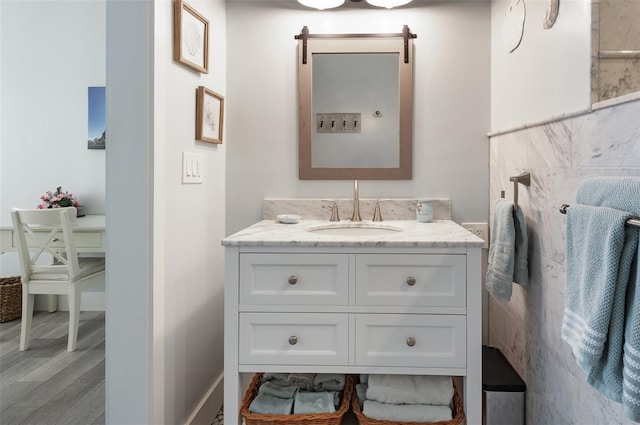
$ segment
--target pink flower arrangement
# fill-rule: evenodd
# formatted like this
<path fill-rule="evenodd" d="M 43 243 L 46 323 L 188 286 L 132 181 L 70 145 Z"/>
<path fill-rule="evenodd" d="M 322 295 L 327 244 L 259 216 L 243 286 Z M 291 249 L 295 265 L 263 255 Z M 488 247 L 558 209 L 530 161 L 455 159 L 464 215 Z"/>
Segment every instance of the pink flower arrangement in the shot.
<path fill-rule="evenodd" d="M 71 193 L 67 192 L 62 192 L 61 187 L 57 187 L 55 192 L 48 191 L 40 197 L 42 203 L 37 206 L 38 209 L 59 208 L 72 206 L 77 208 L 80 206 L 79 202 L 75 196 Z"/>

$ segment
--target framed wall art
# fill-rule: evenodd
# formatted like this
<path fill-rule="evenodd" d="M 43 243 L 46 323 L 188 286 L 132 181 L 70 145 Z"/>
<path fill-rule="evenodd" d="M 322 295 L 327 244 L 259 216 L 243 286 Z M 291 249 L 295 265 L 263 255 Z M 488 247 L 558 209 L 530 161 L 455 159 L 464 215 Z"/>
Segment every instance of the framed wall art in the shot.
<path fill-rule="evenodd" d="M 207 74 L 209 69 L 208 58 L 209 21 L 188 4 L 181 0 L 175 0 L 174 21 L 174 60 L 193 70 Z"/>
<path fill-rule="evenodd" d="M 87 145 L 88 149 L 105 149 L 106 137 L 106 127 L 105 123 L 106 119 L 105 109 L 106 105 L 105 100 L 105 86 L 100 86 L 98 87 L 88 87 L 88 140 Z"/>
<path fill-rule="evenodd" d="M 196 139 L 202 141 L 219 144 L 222 144 L 223 132 L 224 110 L 224 97 L 213 91 L 203 86 L 198 86 L 196 93 Z"/>

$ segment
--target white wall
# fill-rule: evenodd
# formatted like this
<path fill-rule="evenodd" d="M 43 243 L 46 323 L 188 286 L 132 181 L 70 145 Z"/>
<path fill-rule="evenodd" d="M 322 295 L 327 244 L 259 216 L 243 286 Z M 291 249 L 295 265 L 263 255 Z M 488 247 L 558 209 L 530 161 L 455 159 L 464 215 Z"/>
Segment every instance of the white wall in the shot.
<path fill-rule="evenodd" d="M 159 402 L 164 404 L 163 416 L 154 415 L 154 423 L 184 424 L 202 400 L 211 395 L 210 405 L 216 405 L 207 420 L 212 420 L 222 403 L 222 388 L 223 360 L 223 279 L 224 253 L 220 241 L 224 237 L 225 209 L 225 151 L 229 142 L 223 134 L 223 145 L 195 141 L 196 87 L 202 85 L 226 97 L 226 26 L 224 0 L 192 0 L 187 2 L 209 20 L 209 74 L 199 74 L 173 61 L 172 51 L 173 29 L 173 1 L 156 1 L 154 37 L 155 70 L 154 99 L 155 112 L 154 193 L 155 200 L 154 259 L 154 331 L 156 342 L 163 341 L 155 361 L 161 362 L 162 385 L 155 386 Z M 182 155 L 186 151 L 203 155 L 203 184 L 181 184 Z"/>
<path fill-rule="evenodd" d="M 510 1 L 492 0 L 491 69 L 491 131 L 500 131 L 589 108 L 591 104 L 591 0 L 561 0 L 557 21 L 551 29 L 545 30 L 542 23 L 549 0 L 526 0 L 526 17 L 524 33 L 520 46 L 512 53 L 508 53 L 503 46 L 503 20 Z"/>
<path fill-rule="evenodd" d="M 227 171 L 227 233 L 232 233 L 261 219 L 261 200 L 266 197 L 351 197 L 352 183 L 345 181 L 298 181 L 297 78 L 297 42 L 294 38 L 306 24 L 312 33 L 398 33 L 406 23 L 418 37 L 414 42 L 415 49 L 414 118 L 414 175 L 411 181 L 362 181 L 360 187 L 362 197 L 451 197 L 455 221 L 486 221 L 488 213 L 488 143 L 490 92 L 490 3 L 470 0 L 449 2 L 415 2 L 414 6 L 390 10 L 348 4 L 345 8 L 326 11 L 317 11 L 301 7 L 294 2 L 270 1 L 232 1 L 227 4 L 228 89 L 227 133 L 229 137 Z M 349 216 L 350 212 L 341 210 L 342 216 Z"/>
<path fill-rule="evenodd" d="M 108 129 L 115 133 L 107 163 L 108 198 L 118 204 L 130 202 L 136 210 L 108 207 L 108 311 L 128 312 L 122 315 L 107 315 L 108 346 L 107 357 L 107 424 L 162 424 L 205 423 L 215 415 L 222 401 L 223 341 L 223 253 L 219 241 L 224 235 L 225 144 L 219 146 L 195 141 L 195 90 L 199 84 L 225 95 L 225 7 L 222 1 L 194 1 L 188 2 L 210 21 L 210 73 L 202 76 L 172 61 L 173 3 L 169 0 L 152 2 L 109 2 L 107 20 L 109 99 Z M 204 183 L 197 185 L 181 185 L 181 156 L 184 151 L 201 153 L 204 160 Z M 129 364 L 126 359 L 128 349 L 133 357 Z M 131 176 L 122 170 L 132 168 Z"/>
<path fill-rule="evenodd" d="M 11 226 L 10 211 L 12 207 L 35 208 L 40 202 L 41 195 L 60 186 L 76 195 L 89 214 L 103 214 L 105 210 L 105 150 L 87 150 L 87 94 L 88 86 L 105 86 L 105 0 L 86 1 L 1 1 L 0 66 L 0 226 Z M 0 276 L 18 275 L 20 270 L 16 252 L 0 255 Z M 103 294 L 89 294 L 83 297 L 83 309 L 101 309 L 104 303 Z M 44 306 L 39 299 L 36 304 L 37 311 Z M 62 299 L 61 309 L 66 309 L 66 299 Z"/>
<path fill-rule="evenodd" d="M 9 214 L 11 207 L 34 208 L 40 203 L 39 197 L 45 192 L 60 186 L 74 193 L 90 213 L 104 214 L 105 150 L 87 150 L 87 87 L 105 85 L 105 0 L 88 1 L 1 1 L 1 87 L 2 119 L 0 152 L 1 156 L 1 194 L 0 223 L 8 226 L 11 222 Z"/>

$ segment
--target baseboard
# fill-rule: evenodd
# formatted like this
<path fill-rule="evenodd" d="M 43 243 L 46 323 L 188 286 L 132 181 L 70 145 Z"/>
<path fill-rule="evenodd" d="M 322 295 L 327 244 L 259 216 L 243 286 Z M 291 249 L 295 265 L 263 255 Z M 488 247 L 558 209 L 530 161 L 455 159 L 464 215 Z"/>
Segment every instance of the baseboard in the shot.
<path fill-rule="evenodd" d="M 222 406 L 223 404 L 224 376 L 222 373 L 212 385 L 185 423 L 185 425 L 210 425 Z"/>

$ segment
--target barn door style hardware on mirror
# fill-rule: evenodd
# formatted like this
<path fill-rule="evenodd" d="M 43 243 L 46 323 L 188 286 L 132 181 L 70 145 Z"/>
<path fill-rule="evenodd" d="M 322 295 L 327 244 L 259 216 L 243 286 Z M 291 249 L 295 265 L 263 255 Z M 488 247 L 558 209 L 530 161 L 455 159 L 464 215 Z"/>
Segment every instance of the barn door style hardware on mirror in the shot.
<path fill-rule="evenodd" d="M 408 180 L 412 179 L 413 41 L 416 37 L 405 24 L 401 33 L 357 34 L 311 34 L 307 25 L 296 38 L 298 42 L 299 137 L 299 178 L 305 180 Z"/>

